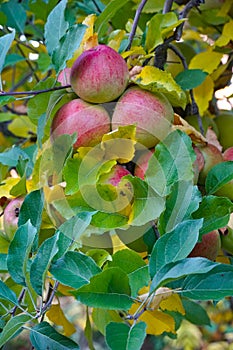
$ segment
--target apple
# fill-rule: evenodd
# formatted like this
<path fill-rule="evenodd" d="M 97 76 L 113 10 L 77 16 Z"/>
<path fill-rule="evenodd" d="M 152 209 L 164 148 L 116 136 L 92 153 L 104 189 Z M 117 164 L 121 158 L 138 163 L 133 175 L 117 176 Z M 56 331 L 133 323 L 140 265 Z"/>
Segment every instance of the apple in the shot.
<path fill-rule="evenodd" d="M 129 71 L 126 63 L 119 53 L 118 53 L 113 49 L 106 45 L 99 45 L 83 52 L 74 63 L 71 69 L 70 79 L 72 88 L 73 90 L 79 97 L 88 102 L 97 103 L 101 103 L 113 101 L 123 93 L 128 83 L 129 77 Z"/>
<path fill-rule="evenodd" d="M 202 170 L 204 167 L 205 162 L 204 157 L 202 153 L 197 146 L 193 145 L 193 148 L 196 155 L 196 158 L 193 164 L 194 178 L 194 183 L 197 184 L 199 175 Z"/>
<path fill-rule="evenodd" d="M 227 252 L 233 255 L 233 229 L 230 227 L 228 226 L 224 229 L 226 230 L 220 230 L 221 235 L 221 245 L 222 249 L 223 249 Z"/>
<path fill-rule="evenodd" d="M 171 124 L 173 120 L 174 113 L 171 105 L 165 96 L 159 93 L 153 93 L 135 86 L 134 86 L 127 89 L 117 102 L 112 117 L 112 130 L 116 129 L 121 126 L 136 124 L 136 141 L 148 148 L 152 148 L 160 141 L 166 137 L 171 130 Z"/>
<path fill-rule="evenodd" d="M 204 116 L 201 118 L 204 131 L 204 134 L 205 136 L 208 129 L 209 128 L 211 128 L 215 133 L 218 137 L 219 133 L 218 128 L 214 120 L 214 119 L 211 118 L 207 116 Z M 198 120 L 196 115 L 189 115 L 185 117 L 185 120 L 198 131 L 200 132 L 200 129 L 198 124 Z"/>
<path fill-rule="evenodd" d="M 221 152 L 217 147 L 212 144 L 208 144 L 204 146 L 198 146 L 204 158 L 204 166 L 200 172 L 199 175 L 198 179 L 198 183 L 203 185 L 207 176 L 208 173 L 213 166 L 223 161 L 223 157 Z"/>
<path fill-rule="evenodd" d="M 98 105 L 94 105 L 86 102 L 81 99 L 75 99 L 68 102 L 61 107 L 57 112 L 54 117 L 51 128 L 51 134 L 53 139 L 63 134 L 70 134 L 77 133 L 77 140 L 74 145 L 74 148 L 77 148 L 81 146 L 95 146 L 101 141 L 103 134 L 110 132 L 110 117 L 106 110 L 102 106 Z"/>
<path fill-rule="evenodd" d="M 116 164 L 111 170 L 109 173 L 101 175 L 100 180 L 102 183 L 111 184 L 114 186 L 118 186 L 119 182 L 120 182 L 122 177 L 127 175 L 131 174 L 124 166 L 117 164 Z"/>
<path fill-rule="evenodd" d="M 226 197 L 233 201 L 233 180 L 231 180 L 220 188 L 215 194 L 215 195 L 222 196 Z M 229 147 L 231 148 L 227 148 L 223 154 L 223 160 L 226 161 L 233 161 L 233 147 Z"/>
<path fill-rule="evenodd" d="M 62 86 L 70 85 L 70 80 L 71 68 L 67 68 L 63 69 L 59 74 L 57 79 L 59 83 L 60 82 Z"/>
<path fill-rule="evenodd" d="M 228 148 L 224 151 L 223 156 L 224 161 L 233 161 L 233 147 L 230 147 Z"/>
<path fill-rule="evenodd" d="M 217 258 L 219 251 L 221 247 L 221 239 L 218 230 L 214 230 L 202 236 L 202 241 L 197 243 L 189 255 L 189 257 L 203 257 L 213 261 Z"/>
<path fill-rule="evenodd" d="M 151 150 L 150 150 L 143 152 L 143 154 L 137 159 L 134 171 L 134 175 L 144 180 L 145 176 L 145 173 L 148 167 L 148 163 L 153 154 L 155 150 L 153 149 Z"/>
<path fill-rule="evenodd" d="M 25 198 L 19 197 L 11 200 L 7 205 L 4 210 L 3 223 L 4 231 L 7 236 L 11 241 L 18 227 L 18 219 L 21 206 Z"/>
<path fill-rule="evenodd" d="M 229 111 L 221 111 L 221 112 L 214 120 L 218 128 L 219 132 L 219 141 L 223 148 L 223 150 L 226 150 L 228 148 L 233 146 L 233 136 L 232 138 L 233 132 L 233 113 Z"/>

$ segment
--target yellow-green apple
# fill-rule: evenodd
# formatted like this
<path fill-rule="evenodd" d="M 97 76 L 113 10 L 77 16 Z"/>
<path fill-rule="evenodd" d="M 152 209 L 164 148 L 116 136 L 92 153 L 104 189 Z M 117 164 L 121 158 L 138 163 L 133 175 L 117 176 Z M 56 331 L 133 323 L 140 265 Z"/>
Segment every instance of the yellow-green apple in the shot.
<path fill-rule="evenodd" d="M 83 52 L 74 63 L 71 69 L 70 81 L 73 91 L 81 98 L 86 101 L 94 103 L 101 103 L 113 101 L 123 93 L 128 83 L 129 77 L 129 71 L 126 63 L 120 54 L 113 49 L 106 45 L 99 45 Z"/>
<path fill-rule="evenodd" d="M 102 106 L 98 105 L 94 105 L 86 102 L 81 99 L 74 99 L 67 103 L 62 106 L 57 112 L 54 117 L 51 128 L 51 132 L 52 138 L 65 134 L 70 134 L 77 133 L 77 140 L 74 145 L 74 148 L 77 148 L 81 146 L 95 146 L 101 141 L 103 134 L 110 132 L 110 118 L 108 113 Z"/>
<path fill-rule="evenodd" d="M 233 113 L 229 111 L 221 111 L 221 112 L 214 120 L 218 128 L 219 132 L 219 141 L 223 148 L 223 150 L 226 150 L 228 148 L 233 146 L 233 136 L 232 138 L 233 132 Z"/>
<path fill-rule="evenodd" d="M 223 231 L 221 228 L 220 232 L 221 240 L 221 245 L 222 249 L 223 249 L 227 252 L 233 255 L 233 229 L 231 227 L 227 226 Z"/>
<path fill-rule="evenodd" d="M 210 128 L 214 131 L 217 136 L 219 135 L 219 132 L 216 124 L 214 120 L 214 119 L 211 118 L 207 116 L 204 116 L 201 118 L 204 131 L 204 134 L 205 136 L 208 129 L 209 128 Z M 189 115 L 185 117 L 185 120 L 191 125 L 198 131 L 200 132 L 200 129 L 198 124 L 198 120 L 196 115 Z"/>
<path fill-rule="evenodd" d="M 223 161 L 223 157 L 221 151 L 215 146 L 211 144 L 208 144 L 204 146 L 199 146 L 199 150 L 200 150 L 204 158 L 204 166 L 200 172 L 199 175 L 198 179 L 198 183 L 202 185 L 204 184 L 208 173 L 213 166 Z"/>
<path fill-rule="evenodd" d="M 127 89 L 117 102 L 112 117 L 112 130 L 116 129 L 121 126 L 136 124 L 136 141 L 148 148 L 152 148 L 160 141 L 164 139 L 171 130 L 171 124 L 173 120 L 174 113 L 171 105 L 167 99 L 163 94 L 151 92 L 135 86 L 134 86 Z"/>
<path fill-rule="evenodd" d="M 24 198 L 20 197 L 11 200 L 7 205 L 4 210 L 3 223 L 4 231 L 9 240 L 12 240 L 15 233 L 18 227 L 18 220 L 20 209 L 22 205 Z"/>
<path fill-rule="evenodd" d="M 196 243 L 196 244 L 193 249 L 189 255 L 189 257 L 202 257 L 207 258 L 213 261 L 217 258 L 219 251 L 221 247 L 221 239 L 218 230 L 214 230 L 210 232 L 203 235 L 202 238 L 201 242 Z"/>

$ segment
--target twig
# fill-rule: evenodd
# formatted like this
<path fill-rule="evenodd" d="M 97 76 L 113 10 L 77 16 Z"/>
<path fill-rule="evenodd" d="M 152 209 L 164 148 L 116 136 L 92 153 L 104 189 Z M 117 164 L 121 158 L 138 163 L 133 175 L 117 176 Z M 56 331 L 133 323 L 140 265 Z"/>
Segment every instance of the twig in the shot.
<path fill-rule="evenodd" d="M 153 222 L 155 221 L 151 221 L 151 226 L 155 234 L 156 239 L 159 239 L 160 238 L 160 234 L 158 230 L 157 225 Z"/>
<path fill-rule="evenodd" d="M 13 96 L 30 95 L 37 95 L 42 93 L 46 93 L 52 91 L 60 90 L 64 89 L 69 88 L 72 86 L 70 85 L 66 85 L 64 86 L 60 86 L 52 88 L 40 90 L 30 91 L 12 92 L 0 92 L 0 96 Z"/>
<path fill-rule="evenodd" d="M 22 300 L 25 294 L 26 290 L 26 288 L 23 288 L 18 298 L 18 302 L 19 304 Z M 18 307 L 17 305 L 15 306 L 14 306 L 12 310 L 10 312 L 12 316 L 14 316 L 16 311 Z"/>
<path fill-rule="evenodd" d="M 101 13 L 101 10 L 98 5 L 96 1 L 94 0 L 92 0 L 98 12 Z"/>
<path fill-rule="evenodd" d="M 186 59 L 179 49 L 174 45 L 172 44 L 168 44 L 168 48 L 169 48 L 179 57 L 182 62 L 184 69 L 188 69 L 188 65 L 187 64 Z"/>
<path fill-rule="evenodd" d="M 129 35 L 129 43 L 127 47 L 126 51 L 130 49 L 133 41 L 134 35 L 135 37 L 136 30 L 141 13 L 147 1 L 148 0 L 142 0 L 136 11 L 136 12 L 132 26 L 132 29 Z"/>
<path fill-rule="evenodd" d="M 173 1 L 175 0 L 166 0 L 164 4 L 163 11 L 162 13 L 164 14 L 170 11 L 172 7 Z"/>
<path fill-rule="evenodd" d="M 59 282 L 57 281 L 55 281 L 55 283 L 51 293 L 50 292 L 48 300 L 45 302 L 44 306 L 42 306 L 39 312 L 36 317 L 37 318 L 41 317 L 40 316 L 44 317 L 44 314 L 51 305 L 56 292 L 59 285 Z"/>

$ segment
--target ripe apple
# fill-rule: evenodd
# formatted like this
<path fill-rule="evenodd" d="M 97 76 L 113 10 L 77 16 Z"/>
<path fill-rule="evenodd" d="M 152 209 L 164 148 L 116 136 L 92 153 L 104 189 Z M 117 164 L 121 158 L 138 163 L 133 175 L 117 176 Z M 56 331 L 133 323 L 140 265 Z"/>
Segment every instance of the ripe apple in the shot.
<path fill-rule="evenodd" d="M 224 151 L 223 156 L 224 161 L 233 161 L 233 147 L 230 147 L 228 148 Z"/>
<path fill-rule="evenodd" d="M 227 252 L 233 255 L 233 229 L 231 227 L 227 226 L 225 230 L 220 230 L 221 234 L 221 245 L 222 249 L 223 249 Z"/>
<path fill-rule="evenodd" d="M 207 258 L 213 261 L 217 258 L 219 250 L 220 250 L 221 246 L 221 239 L 218 230 L 214 230 L 202 236 L 202 241 L 197 243 L 189 255 L 189 257 L 202 257 Z"/>
<path fill-rule="evenodd" d="M 12 199 L 7 205 L 4 210 L 3 223 L 4 231 L 7 236 L 10 239 L 8 240 L 12 240 L 15 233 L 18 227 L 18 220 L 20 209 L 24 199 L 21 197 L 17 197 L 19 198 Z"/>
<path fill-rule="evenodd" d="M 214 120 L 218 128 L 219 132 L 219 141 L 223 148 L 223 150 L 226 150 L 228 148 L 233 146 L 233 136 L 232 138 L 233 132 L 233 113 L 229 111 L 221 111 L 221 115 L 220 113 Z"/>
<path fill-rule="evenodd" d="M 59 73 L 57 81 L 58 80 L 61 84 L 63 86 L 70 85 L 70 80 L 71 68 L 68 68 L 68 67 L 64 69 Z"/>
<path fill-rule="evenodd" d="M 51 128 L 51 134 L 53 138 L 63 134 L 72 134 L 76 132 L 78 137 L 74 145 L 74 148 L 77 148 L 81 146 L 95 146 L 101 141 L 103 134 L 110 132 L 110 118 L 108 113 L 102 106 L 98 105 L 94 105 L 86 102 L 81 99 L 74 99 L 63 105 L 57 112 L 54 117 Z"/>
<path fill-rule="evenodd" d="M 148 167 L 148 163 L 153 154 L 155 150 L 153 149 L 151 150 L 150 150 L 143 152 L 143 154 L 137 159 L 134 171 L 134 175 L 144 180 L 145 176 L 145 173 Z"/>
<path fill-rule="evenodd" d="M 207 176 L 208 173 L 213 166 L 223 161 L 223 157 L 221 151 L 215 146 L 211 144 L 207 144 L 206 146 L 199 146 L 199 150 L 200 150 L 204 158 L 204 166 L 200 172 L 198 179 L 198 183 L 203 185 Z"/>
<path fill-rule="evenodd" d="M 116 129 L 120 126 L 136 124 L 136 141 L 148 148 L 154 147 L 160 140 L 164 139 L 171 130 L 171 123 L 173 120 L 174 113 L 171 105 L 165 96 L 159 93 L 153 93 L 134 86 L 127 89 L 116 104 L 112 119 L 112 129 Z"/>
<path fill-rule="evenodd" d="M 109 173 L 105 174 L 103 174 L 100 178 L 101 183 L 112 184 L 113 186 L 117 186 L 121 180 L 122 177 L 130 174 L 130 172 L 123 166 L 118 164 L 114 166 Z"/>
<path fill-rule="evenodd" d="M 123 93 L 128 83 L 129 77 L 129 73 L 127 65 L 123 58 L 113 49 L 105 45 L 99 45 L 83 52 L 72 65 L 70 78 L 73 91 L 84 100 L 93 103 L 101 103 L 113 101 Z"/>

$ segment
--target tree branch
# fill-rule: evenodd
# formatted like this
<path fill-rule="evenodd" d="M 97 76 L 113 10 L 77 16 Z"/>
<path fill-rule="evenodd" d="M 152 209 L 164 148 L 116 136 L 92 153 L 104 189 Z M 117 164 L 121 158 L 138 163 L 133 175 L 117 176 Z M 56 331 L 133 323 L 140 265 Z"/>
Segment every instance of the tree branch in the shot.
<path fill-rule="evenodd" d="M 135 37 L 136 30 L 141 13 L 147 1 L 148 0 L 142 0 L 136 11 L 136 12 L 133 23 L 131 33 L 130 31 L 129 38 L 129 43 L 126 49 L 127 50 L 129 50 L 131 47 L 133 41 L 134 35 Z"/>
<path fill-rule="evenodd" d="M 0 97 L 3 96 L 14 96 L 31 95 L 37 95 L 43 93 L 45 93 L 58 90 L 66 89 L 71 87 L 71 85 L 67 85 L 63 86 L 60 86 L 52 88 L 40 90 L 31 91 L 13 92 L 0 92 Z"/>
<path fill-rule="evenodd" d="M 170 11 L 171 11 L 172 5 L 174 0 L 166 0 L 164 4 L 163 12 L 162 13 L 164 14 Z"/>

